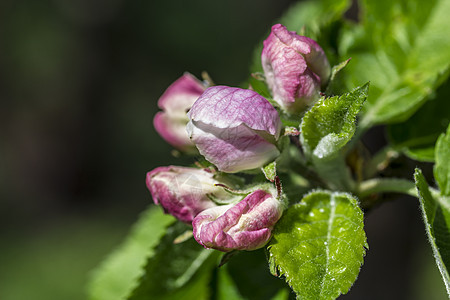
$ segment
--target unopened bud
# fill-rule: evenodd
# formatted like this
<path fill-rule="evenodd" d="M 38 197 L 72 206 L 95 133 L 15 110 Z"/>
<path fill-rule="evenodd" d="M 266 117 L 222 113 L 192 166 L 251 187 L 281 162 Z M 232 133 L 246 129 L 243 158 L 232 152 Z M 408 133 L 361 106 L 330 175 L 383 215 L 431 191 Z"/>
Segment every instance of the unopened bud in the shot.
<path fill-rule="evenodd" d="M 221 86 L 215 86 L 207 89 L 194 104 L 188 114 L 190 120 L 187 126 L 188 134 L 197 147 L 200 153 L 209 161 L 217 166 L 219 170 L 231 173 L 249 169 L 258 168 L 278 156 L 279 152 L 275 144 L 280 135 L 281 123 L 278 113 L 272 105 L 263 97 L 251 90 Z"/>
<path fill-rule="evenodd" d="M 208 208 L 217 206 L 210 198 L 213 197 L 220 199 L 225 199 L 230 198 L 230 194 L 226 192 L 223 188 L 215 185 L 222 183 L 214 178 L 214 174 L 203 169 L 192 168 L 184 167 L 171 166 L 167 167 L 159 167 L 147 173 L 146 183 L 156 205 L 159 204 L 163 207 L 165 212 L 172 215 L 183 222 L 190 223 L 197 214 Z"/>
<path fill-rule="evenodd" d="M 195 151 L 195 147 L 187 135 L 186 128 L 185 128 L 188 121 L 187 112 L 205 89 L 201 82 L 192 75 L 186 72 L 183 76 L 170 85 L 158 101 L 158 105 L 163 111 L 156 114 L 154 118 L 154 126 L 156 130 L 169 144 L 182 151 L 188 152 Z"/>
<path fill-rule="evenodd" d="M 320 89 L 327 83 L 330 73 L 330 66 L 326 56 L 322 48 L 313 40 L 307 37 L 298 35 L 293 31 L 288 31 L 284 25 L 277 24 L 272 27 L 272 31 L 268 38 L 264 41 L 264 47 L 262 53 L 262 65 L 265 73 L 266 81 L 272 93 L 274 100 L 284 108 L 287 112 L 299 112 L 318 98 Z"/>
<path fill-rule="evenodd" d="M 283 209 L 283 205 L 274 194 L 261 190 L 256 190 L 248 195 L 238 203 L 234 205 L 217 206 L 203 211 L 194 218 L 193 223 L 194 238 L 202 245 L 206 248 L 211 248 L 226 252 L 234 250 L 254 250 L 263 247 L 270 240 L 273 227 L 282 215 Z"/>

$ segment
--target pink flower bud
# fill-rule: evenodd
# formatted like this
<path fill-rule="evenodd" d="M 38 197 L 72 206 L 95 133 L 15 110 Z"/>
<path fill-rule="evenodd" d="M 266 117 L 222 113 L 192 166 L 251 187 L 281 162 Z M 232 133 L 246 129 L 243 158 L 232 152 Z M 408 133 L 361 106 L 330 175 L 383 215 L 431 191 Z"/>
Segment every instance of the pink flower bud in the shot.
<path fill-rule="evenodd" d="M 158 102 L 158 105 L 163 111 L 156 114 L 154 118 L 154 126 L 156 130 L 169 144 L 182 151 L 190 151 L 195 150 L 195 147 L 187 135 L 185 126 L 186 127 L 188 120 L 186 113 L 190 109 L 192 105 L 203 92 L 205 88 L 202 83 L 189 73 L 185 73 L 185 74 L 169 86 L 168 88 L 160 98 Z"/>
<path fill-rule="evenodd" d="M 226 252 L 234 250 L 254 250 L 262 247 L 269 241 L 273 227 L 282 215 L 283 209 L 283 204 L 270 193 L 262 190 L 257 190 L 246 196 L 242 201 L 234 205 L 229 205 L 213 207 L 203 211 L 195 217 L 192 224 L 193 228 L 194 238 L 202 245 L 206 248 L 211 248 Z"/>
<path fill-rule="evenodd" d="M 155 204 L 160 204 L 167 213 L 172 215 L 183 222 L 190 223 L 198 213 L 208 208 L 217 206 L 207 195 L 211 195 L 219 199 L 226 199 L 231 196 L 223 190 L 223 188 L 214 185 L 221 183 L 215 179 L 213 173 L 207 171 L 203 169 L 190 168 L 186 167 L 168 166 L 170 167 L 159 167 L 147 173 L 146 184 L 151 194 Z"/>
<path fill-rule="evenodd" d="M 298 112 L 318 97 L 318 93 L 323 86 L 327 83 L 330 72 L 330 65 L 322 48 L 313 40 L 307 37 L 297 35 L 294 31 L 288 31 L 282 24 L 277 24 L 272 27 L 272 31 L 268 38 L 264 41 L 264 47 L 262 53 L 262 65 L 265 73 L 266 81 L 272 93 L 273 99 L 286 110 L 290 112 Z"/>
<path fill-rule="evenodd" d="M 188 134 L 197 147 L 200 153 L 209 161 L 217 166 L 219 170 L 231 173 L 260 167 L 280 154 L 275 144 L 280 134 L 281 123 L 278 113 L 268 101 L 254 91 L 223 86 L 215 86 L 207 89 L 194 104 L 188 114 L 190 120 L 187 126 Z"/>

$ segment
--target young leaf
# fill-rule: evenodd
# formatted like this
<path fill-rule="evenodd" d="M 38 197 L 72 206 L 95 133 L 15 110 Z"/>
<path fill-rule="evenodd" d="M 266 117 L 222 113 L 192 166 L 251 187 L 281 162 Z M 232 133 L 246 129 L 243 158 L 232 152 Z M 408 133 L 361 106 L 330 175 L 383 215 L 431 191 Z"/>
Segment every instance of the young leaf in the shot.
<path fill-rule="evenodd" d="M 244 299 L 253 300 L 269 300 L 277 294 L 280 289 L 289 289 L 285 282 L 274 277 L 268 272 L 267 260 L 264 248 L 258 250 L 249 252 L 245 251 L 242 251 L 231 259 L 226 265 L 226 269 L 237 290 Z"/>
<path fill-rule="evenodd" d="M 257 72 L 259 73 L 255 73 L 250 76 L 248 84 L 250 85 L 253 90 L 262 96 L 267 99 L 272 103 L 271 100 L 271 95 L 269 91 L 268 87 L 265 81 L 265 77 L 262 76 L 264 75 L 254 75 L 257 74 L 264 74 Z M 260 78 L 256 76 L 261 76 Z"/>
<path fill-rule="evenodd" d="M 351 59 L 351 58 L 348 59 L 336 65 L 335 64 L 331 70 L 331 72 L 327 88 L 326 89 L 325 94 L 333 94 L 333 92 L 336 88 L 335 87 L 336 85 L 340 85 L 341 83 L 340 81 L 336 80 L 336 76 L 347 66 Z"/>
<path fill-rule="evenodd" d="M 142 274 L 142 266 L 148 257 L 151 257 L 154 253 L 154 248 L 158 243 L 169 225 L 176 220 L 171 216 L 164 214 L 160 208 L 152 206 L 143 213 L 127 238 L 122 245 L 113 252 L 94 272 L 88 287 L 89 300 L 107 300 L 124 299 L 133 289 L 136 285 L 139 278 Z"/>
<path fill-rule="evenodd" d="M 151 297 L 155 299 L 176 299 L 174 295 L 177 295 L 192 292 L 193 298 L 183 297 L 185 299 L 206 299 L 209 294 L 208 284 L 209 280 L 209 275 L 217 256 L 217 252 L 213 250 L 209 250 L 205 249 L 192 239 L 180 244 L 173 244 L 175 238 L 187 230 L 188 226 L 179 222 L 169 228 L 166 234 L 156 249 L 156 253 L 148 259 L 144 268 L 144 273 L 137 286 L 131 294 L 128 299 L 133 300 L 145 300 Z M 202 268 L 205 268 L 200 272 L 198 270 Z"/>
<path fill-rule="evenodd" d="M 297 294 L 298 299 L 334 299 L 347 292 L 357 278 L 365 254 L 366 238 L 363 228 L 363 214 L 356 199 L 349 194 L 324 191 L 315 191 L 304 197 L 300 203 L 289 208 L 276 226 L 274 234 L 269 246 L 269 261 L 272 272 L 285 277 L 288 283 Z"/>
<path fill-rule="evenodd" d="M 450 1 L 446 0 L 427 1 L 415 0 L 366 0 L 361 3 L 362 20 L 360 24 L 349 25 L 342 35 L 339 46 L 341 59 L 352 57 L 352 62 L 343 72 L 345 76 L 345 88 L 349 89 L 371 80 L 371 94 L 365 107 L 361 122 L 362 128 L 367 128 L 375 124 L 399 122 L 407 119 L 425 102 L 435 88 L 441 84 L 448 75 L 448 71 L 450 60 L 450 37 L 448 30 L 450 23 L 448 16 L 450 9 Z"/>
<path fill-rule="evenodd" d="M 309 157 L 320 159 L 327 159 L 334 156 L 344 146 L 349 142 L 355 132 L 356 124 L 356 118 L 368 94 L 369 83 L 366 84 L 340 96 L 336 96 L 328 98 L 323 97 L 307 112 L 303 118 L 300 128 L 301 133 L 300 136 L 305 152 Z"/>
<path fill-rule="evenodd" d="M 233 280 L 229 274 L 227 268 L 226 264 L 218 270 L 217 295 L 217 300 L 239 300 L 244 299 L 240 294 Z"/>
<path fill-rule="evenodd" d="M 441 274 L 448 293 L 450 297 L 450 277 L 448 271 L 450 267 L 450 197 L 442 196 L 438 199 L 433 198 L 431 194 L 427 183 L 420 169 L 416 169 L 414 176 L 418 193 L 427 235 L 439 270 Z"/>
<path fill-rule="evenodd" d="M 253 286 L 246 286 L 248 291 L 246 295 L 241 294 L 235 281 L 228 270 L 228 265 L 225 265 L 218 270 L 217 295 L 216 300 L 221 300 L 289 300 L 290 289 L 286 286 L 279 289 L 268 292 L 267 287 L 267 281 Z M 259 268 L 256 270 L 247 270 L 242 268 L 241 272 L 246 273 L 250 272 L 253 277 L 251 281 L 255 282 L 263 273 L 264 277 L 272 277 L 271 281 L 280 281 L 271 276 L 267 271 L 267 263 L 264 264 L 264 269 Z M 245 287 L 245 283 L 240 285 Z M 265 257 L 264 258 L 264 262 L 266 262 Z"/>
<path fill-rule="evenodd" d="M 436 158 L 436 163 L 434 169 L 434 175 L 440 189 L 442 195 L 450 197 L 450 124 L 447 129 L 447 133 L 440 136 L 436 144 L 436 150 L 435 154 Z"/>
<path fill-rule="evenodd" d="M 436 98 L 426 102 L 414 115 L 405 122 L 388 126 L 388 131 L 389 141 L 395 149 L 398 149 L 411 158 L 420 161 L 429 161 L 431 162 L 435 160 L 435 143 L 440 134 L 445 131 L 449 123 L 450 101 L 447 100 L 450 98 L 450 81 L 448 81 L 436 91 Z"/>

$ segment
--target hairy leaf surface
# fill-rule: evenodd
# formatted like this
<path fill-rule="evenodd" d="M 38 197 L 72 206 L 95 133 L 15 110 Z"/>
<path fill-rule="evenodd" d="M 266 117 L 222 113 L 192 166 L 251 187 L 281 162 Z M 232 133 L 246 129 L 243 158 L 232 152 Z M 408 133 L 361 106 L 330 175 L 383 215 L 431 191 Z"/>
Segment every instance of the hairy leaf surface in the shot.
<path fill-rule="evenodd" d="M 442 194 L 442 195 L 450 197 L 450 125 L 448 126 L 446 134 L 441 134 L 436 144 L 436 150 L 435 154 L 436 158 L 436 163 L 434 169 L 434 175 Z"/>
<path fill-rule="evenodd" d="M 300 136 L 305 153 L 311 157 L 319 159 L 326 159 L 333 156 L 351 140 L 356 128 L 356 118 L 368 94 L 369 83 L 366 84 L 340 96 L 336 96 L 328 98 L 323 97 L 306 113 L 300 126 L 301 135 Z"/>
<path fill-rule="evenodd" d="M 283 276 L 296 293 L 299 299 L 333 299 L 347 292 L 357 278 L 365 254 L 366 238 L 363 228 L 363 214 L 356 199 L 349 194 L 324 191 L 315 191 L 304 197 L 300 203 L 289 208 L 276 226 L 273 238 L 268 248 L 270 265 L 272 273 Z"/>
<path fill-rule="evenodd" d="M 420 169 L 416 169 L 414 176 L 418 193 L 426 231 L 433 253 L 435 260 L 444 282 L 447 292 L 450 297 L 450 278 L 449 274 L 450 262 L 450 197 L 446 196 L 441 196 L 438 198 L 433 197 L 430 191 L 427 183 Z"/>

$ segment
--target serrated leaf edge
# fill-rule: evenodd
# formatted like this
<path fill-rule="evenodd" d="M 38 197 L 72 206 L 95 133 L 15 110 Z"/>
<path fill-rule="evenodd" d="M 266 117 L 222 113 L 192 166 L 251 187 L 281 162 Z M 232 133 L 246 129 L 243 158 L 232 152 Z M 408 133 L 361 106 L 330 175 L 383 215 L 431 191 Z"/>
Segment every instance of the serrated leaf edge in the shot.
<path fill-rule="evenodd" d="M 343 196 L 350 200 L 348 201 L 359 208 L 358 214 L 363 218 L 364 218 L 363 214 L 360 208 L 360 202 L 358 198 L 350 193 L 344 192 L 332 192 L 327 190 L 321 189 L 313 189 L 307 193 L 302 196 L 302 199 L 307 197 L 312 194 L 322 193 L 323 194 L 329 195 L 333 202 L 336 196 Z M 285 273 L 280 267 L 276 261 L 275 257 L 269 252 L 272 247 L 271 243 L 267 246 L 268 254 L 269 268 L 272 274 L 277 277 L 281 276 L 285 276 L 285 280 L 291 288 L 293 288 L 291 283 L 293 278 L 288 278 Z M 369 247 L 367 240 L 367 236 L 365 235 L 364 243 L 362 248 L 362 260 L 360 264 L 359 268 L 360 270 L 363 264 L 363 259 L 366 254 L 366 248 L 368 251 Z M 340 290 L 338 290 L 334 298 L 336 298 L 343 294 L 346 294 L 351 288 L 356 281 L 357 276 L 354 281 L 347 291 L 343 292 Z M 330 239 L 330 228 L 333 222 L 328 222 L 327 241 L 331 240 Z M 328 272 L 329 247 L 326 248 L 327 256 L 327 264 L 326 269 Z M 321 289 L 321 293 L 322 293 L 326 275 L 322 278 Z M 306 205 L 301 201 L 295 205 Z M 333 208 L 334 214 L 336 208 L 334 204 Z M 297 297 L 298 300 L 298 294 Z"/>
<path fill-rule="evenodd" d="M 423 219 L 425 224 L 427 237 L 432 249 L 436 264 L 440 272 L 443 279 L 446 290 L 450 298 L 450 276 L 446 267 L 444 264 L 438 248 L 437 247 L 435 238 L 433 234 L 432 235 L 433 230 L 427 216 L 423 199 L 423 193 L 429 193 L 429 196 L 440 205 L 441 201 L 437 201 L 432 195 L 429 189 L 428 183 L 426 181 L 420 169 L 416 167 L 414 177 L 416 183 L 416 187 Z M 419 180 L 423 180 L 426 185 L 426 191 L 421 191 L 418 186 Z"/>
<path fill-rule="evenodd" d="M 320 143 L 320 140 L 312 150 L 308 142 L 305 140 L 303 132 L 304 132 L 303 126 L 304 126 L 306 120 L 310 118 L 311 114 L 315 113 L 323 105 L 325 101 L 330 100 L 338 101 L 344 97 L 347 97 L 354 93 L 359 92 L 362 94 L 356 97 L 358 100 L 362 97 L 364 98 L 361 102 L 359 106 L 358 111 L 354 117 L 354 122 L 350 123 L 344 123 L 341 132 L 347 129 L 350 134 L 350 141 L 353 136 L 355 132 L 356 128 L 356 120 L 357 116 L 361 110 L 367 98 L 370 85 L 370 81 L 364 84 L 353 89 L 349 92 L 343 94 L 330 97 L 321 97 L 305 114 L 299 126 L 300 132 L 301 132 L 300 137 L 302 146 L 305 152 L 313 157 L 317 156 L 315 155 L 317 147 Z M 342 139 L 346 137 L 341 134 L 331 133 L 326 136 L 332 135 L 338 139 Z M 334 152 L 328 154 L 329 157 L 341 149 L 345 145 L 341 145 L 337 150 L 336 148 Z M 323 140 L 327 136 L 320 139 Z M 322 157 L 318 157 L 320 159 Z"/>

